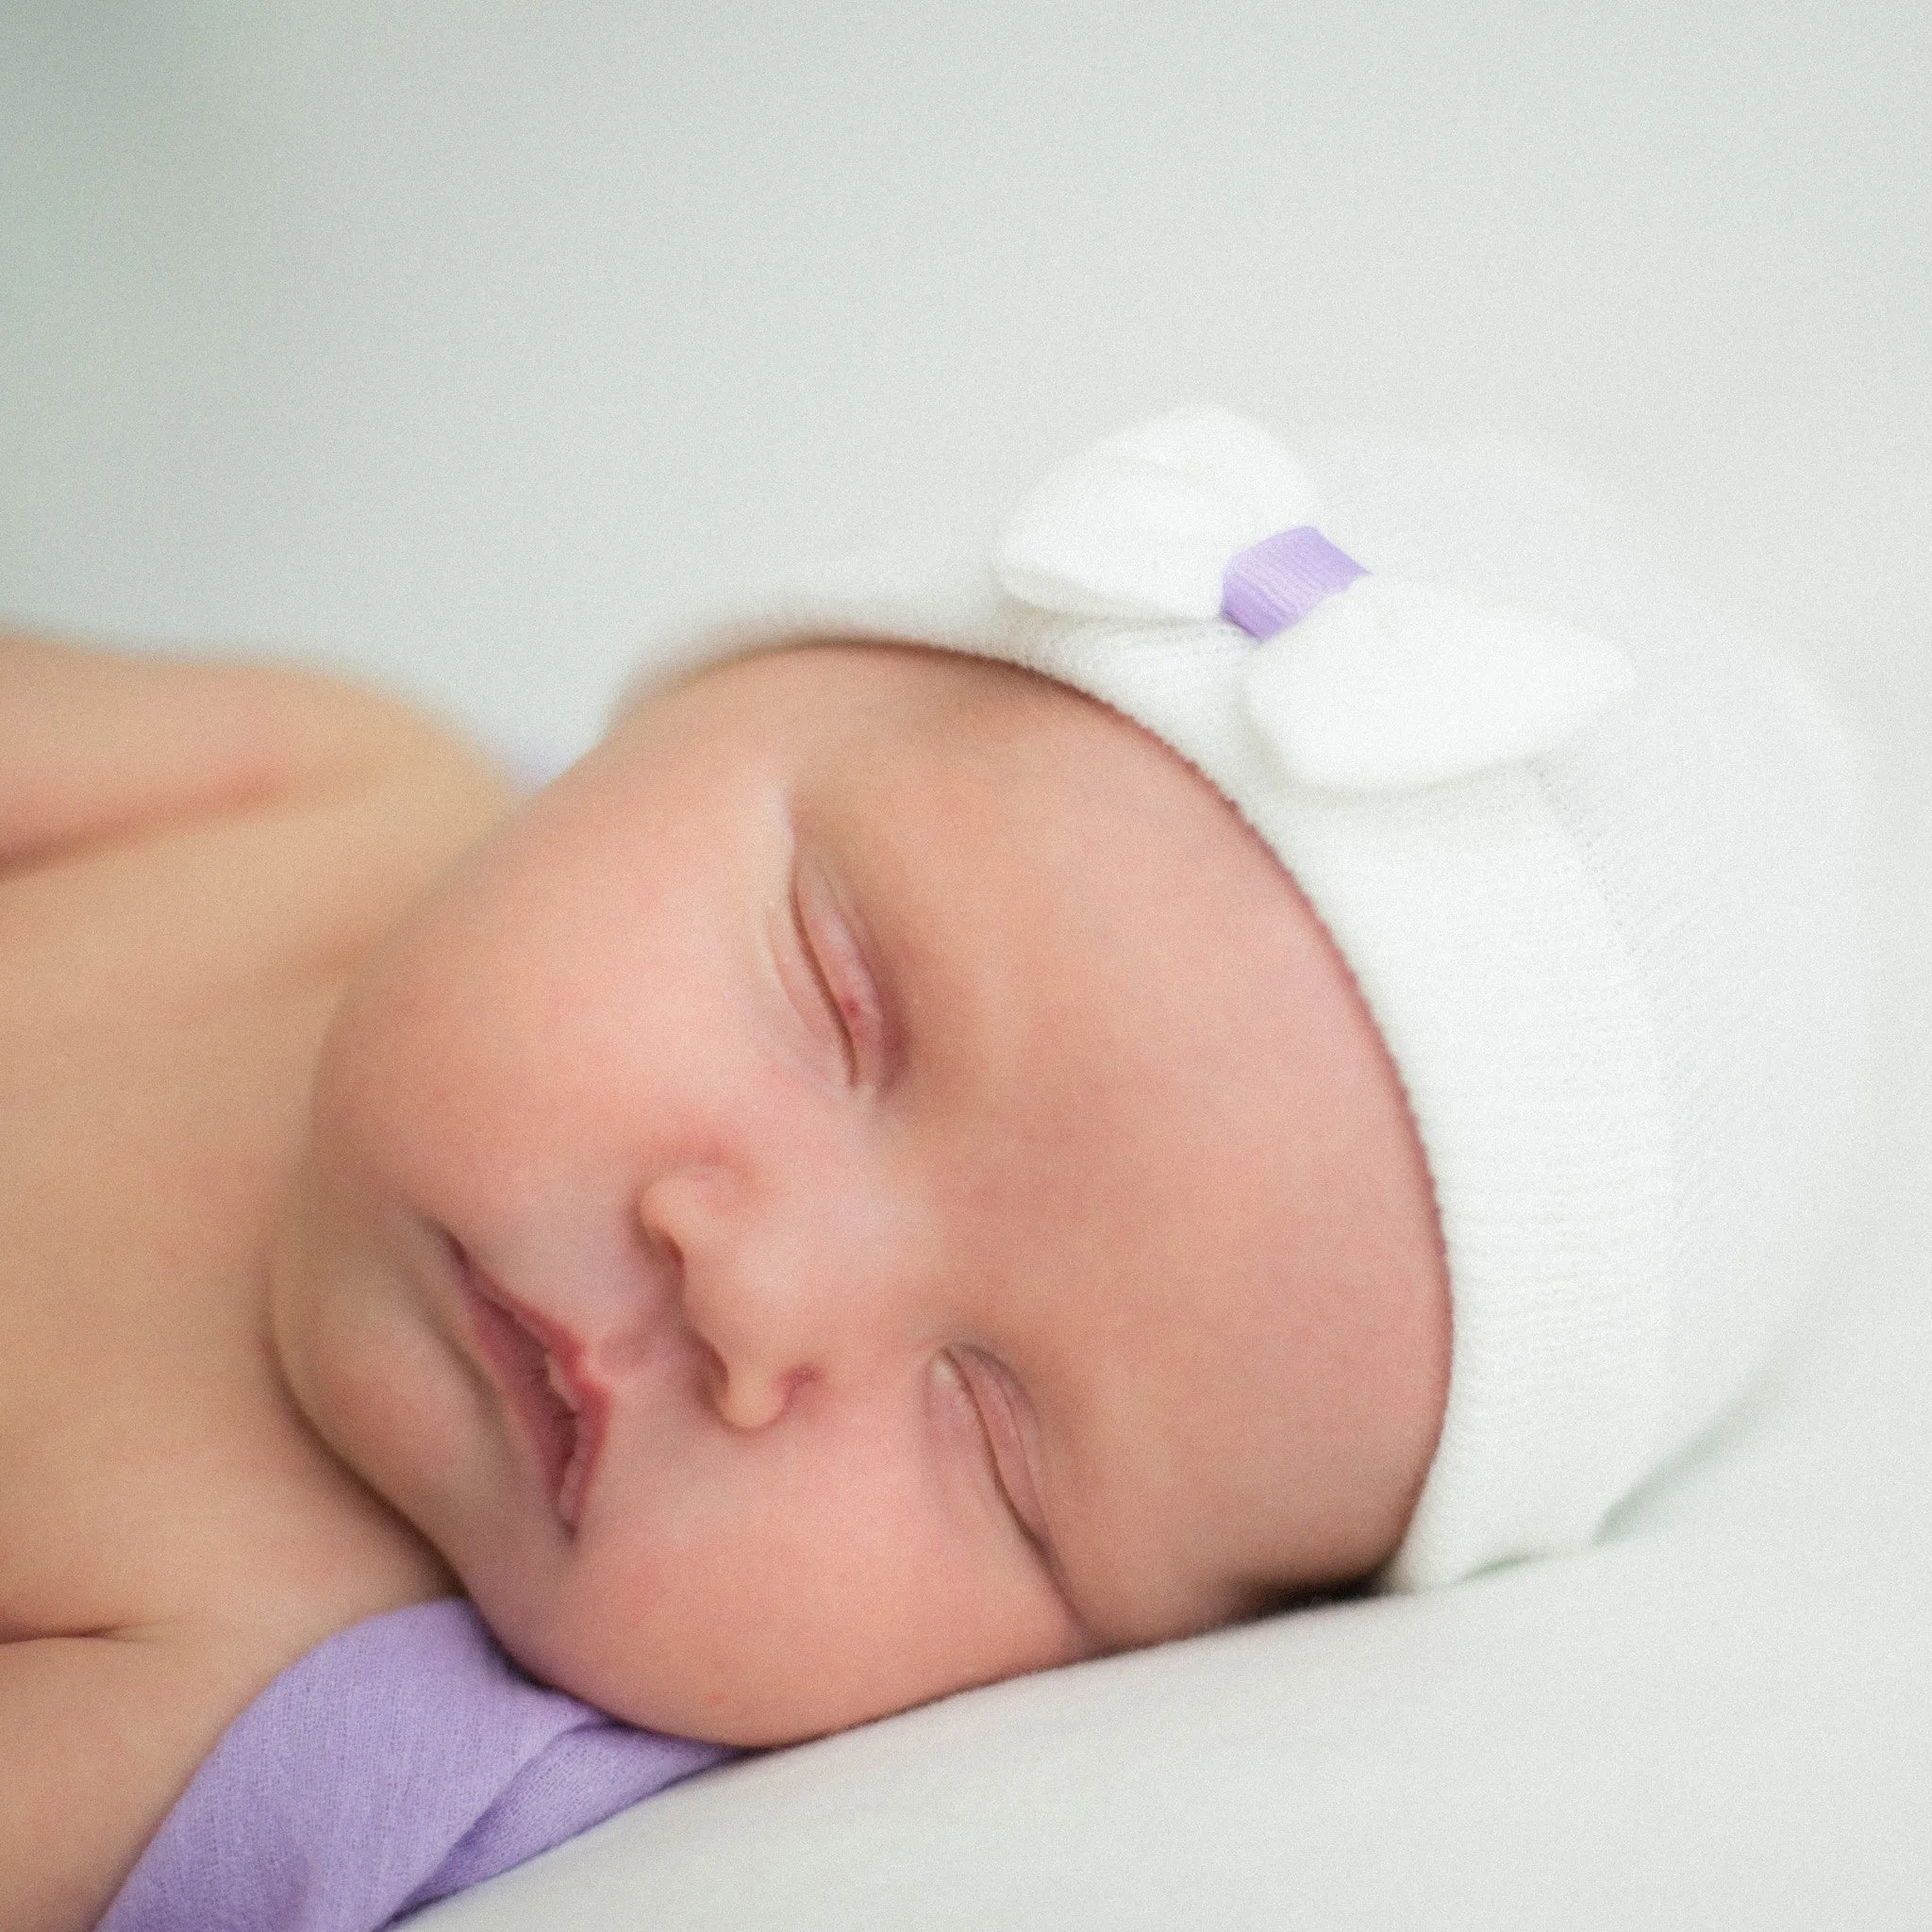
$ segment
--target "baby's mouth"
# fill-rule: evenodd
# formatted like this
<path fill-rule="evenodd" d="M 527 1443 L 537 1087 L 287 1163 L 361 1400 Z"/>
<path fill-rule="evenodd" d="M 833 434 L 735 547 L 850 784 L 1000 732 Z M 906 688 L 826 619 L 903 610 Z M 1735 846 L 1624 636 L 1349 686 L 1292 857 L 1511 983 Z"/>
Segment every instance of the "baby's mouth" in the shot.
<path fill-rule="evenodd" d="M 487 1276 L 458 1248 L 478 1345 L 508 1406 L 537 1453 L 556 1511 L 568 1530 L 576 1529 L 603 1433 L 605 1400 L 577 1372 L 583 1348 L 573 1335 L 515 1300 Z"/>

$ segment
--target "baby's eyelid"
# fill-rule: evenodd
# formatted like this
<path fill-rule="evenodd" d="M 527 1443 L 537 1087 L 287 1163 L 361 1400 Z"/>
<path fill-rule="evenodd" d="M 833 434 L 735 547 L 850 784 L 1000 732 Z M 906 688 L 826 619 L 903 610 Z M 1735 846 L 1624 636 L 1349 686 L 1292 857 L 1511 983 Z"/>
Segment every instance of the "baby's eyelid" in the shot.
<path fill-rule="evenodd" d="M 843 1042 L 849 1076 L 855 1085 L 884 1078 L 887 1030 L 878 989 L 867 953 L 851 929 L 850 919 L 833 885 L 803 859 L 794 871 L 792 890 L 793 917 L 807 958 Z"/>
<path fill-rule="evenodd" d="M 837 1031 L 849 1082 L 858 1083 L 860 1067 L 858 1046 L 847 1010 L 847 1003 L 834 980 L 832 971 L 824 956 L 824 948 L 805 908 L 800 880 L 794 873 L 791 895 L 791 909 L 795 937 L 819 999 Z"/>
<path fill-rule="evenodd" d="M 1051 1571 L 1057 1569 L 1041 1518 L 1024 1434 L 1004 1384 L 1005 1372 L 977 1350 L 957 1350 L 952 1359 L 977 1412 L 996 1483 L 1016 1524 Z"/>

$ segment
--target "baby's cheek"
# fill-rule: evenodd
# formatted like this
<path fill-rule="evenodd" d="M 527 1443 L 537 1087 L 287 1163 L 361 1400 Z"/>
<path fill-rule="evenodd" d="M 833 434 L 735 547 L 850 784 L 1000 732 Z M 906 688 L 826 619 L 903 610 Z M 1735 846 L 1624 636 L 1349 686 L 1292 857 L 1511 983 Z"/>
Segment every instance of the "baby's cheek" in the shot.
<path fill-rule="evenodd" d="M 1056 1596 L 1024 1571 L 1007 1568 L 999 1553 L 959 1540 L 949 1523 L 885 1510 L 876 1492 L 859 1504 L 809 1508 L 803 1498 L 747 1497 L 738 1508 L 716 1507 L 702 1536 L 660 1519 L 624 1524 L 623 1533 L 578 1540 L 554 1599 L 508 1645 L 535 1674 L 626 1720 L 649 1728 L 746 1746 L 784 1744 L 853 1725 L 967 1687 L 1067 1660 L 1080 1648 Z"/>
<path fill-rule="evenodd" d="M 798 1518 L 754 1506 L 738 1511 L 717 1510 L 706 1533 L 696 1537 L 664 1521 L 635 1520 L 577 1541 L 549 1604 L 520 1608 L 517 1620 L 526 1663 L 540 1674 L 605 1709 L 646 1727 L 733 1743 L 772 1744 L 822 1733 L 878 1713 L 881 1684 L 904 1677 L 905 1579 L 869 1590 L 836 1535 L 815 1533 Z"/>
<path fill-rule="evenodd" d="M 277 1312 L 281 1356 L 290 1387 L 310 1423 L 345 1463 L 407 1513 L 397 1491 L 410 1491 L 420 1504 L 425 1472 L 442 1460 L 446 1431 L 437 1425 L 441 1405 L 431 1398 L 435 1378 L 420 1336 L 388 1310 L 357 1292 L 354 1281 L 343 1287 L 329 1280 Z"/>

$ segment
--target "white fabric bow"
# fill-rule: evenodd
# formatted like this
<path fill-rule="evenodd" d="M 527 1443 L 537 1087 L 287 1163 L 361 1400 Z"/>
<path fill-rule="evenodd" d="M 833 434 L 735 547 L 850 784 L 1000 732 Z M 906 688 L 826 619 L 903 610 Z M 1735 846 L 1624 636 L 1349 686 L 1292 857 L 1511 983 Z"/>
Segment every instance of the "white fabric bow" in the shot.
<path fill-rule="evenodd" d="M 1291 776 L 1307 785 L 1353 791 L 1401 790 L 1457 778 L 1553 751 L 1598 715 L 1634 678 L 1628 658 L 1607 642 L 1551 620 L 1474 600 L 1445 587 L 1365 573 L 1255 648 L 1245 669 L 1242 694 L 1249 716 Z M 995 547 L 994 571 L 1005 591 L 1024 603 L 1069 616 L 1139 624 L 1209 623 L 1221 617 L 1230 564 L 1266 539 L 1316 523 L 1316 492 L 1302 467 L 1261 427 L 1223 410 L 1190 409 L 1157 418 L 1095 444 L 1052 472 L 1013 511 Z"/>

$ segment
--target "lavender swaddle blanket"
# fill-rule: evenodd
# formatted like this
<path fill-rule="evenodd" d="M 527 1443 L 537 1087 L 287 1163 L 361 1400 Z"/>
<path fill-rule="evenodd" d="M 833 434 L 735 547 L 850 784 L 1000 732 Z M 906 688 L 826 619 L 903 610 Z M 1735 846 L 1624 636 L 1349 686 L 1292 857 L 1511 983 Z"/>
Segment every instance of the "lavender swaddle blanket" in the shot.
<path fill-rule="evenodd" d="M 281 1674 L 231 1725 L 159 1829 L 96 1932 L 374 1932 L 407 1912 L 508 1869 L 729 1754 L 724 1748 L 634 1729 L 521 1674 L 465 1599 L 422 1604 L 364 1622 L 332 1637 Z"/>

